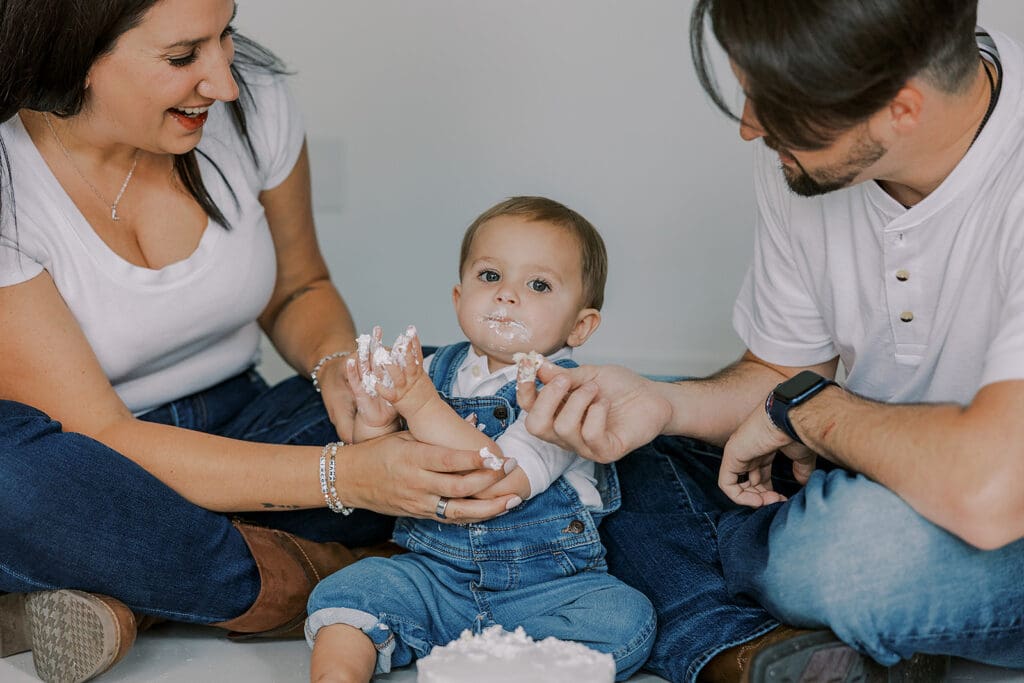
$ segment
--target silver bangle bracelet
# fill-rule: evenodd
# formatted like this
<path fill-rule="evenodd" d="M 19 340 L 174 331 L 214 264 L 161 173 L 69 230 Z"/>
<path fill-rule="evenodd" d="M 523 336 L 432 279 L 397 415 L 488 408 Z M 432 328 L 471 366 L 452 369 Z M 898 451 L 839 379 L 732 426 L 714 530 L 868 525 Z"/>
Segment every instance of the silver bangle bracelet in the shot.
<path fill-rule="evenodd" d="M 333 512 L 347 516 L 353 512 L 354 508 L 345 506 L 338 497 L 336 487 L 336 457 L 338 449 L 345 444 L 339 441 L 326 444 L 321 453 L 319 464 L 319 476 L 321 488 L 327 507 Z"/>
<path fill-rule="evenodd" d="M 313 386 L 317 393 L 321 393 L 321 388 L 318 379 L 318 374 L 324 365 L 329 361 L 350 355 L 351 352 L 347 351 L 340 351 L 326 355 L 318 360 L 311 371 L 310 376 Z"/>

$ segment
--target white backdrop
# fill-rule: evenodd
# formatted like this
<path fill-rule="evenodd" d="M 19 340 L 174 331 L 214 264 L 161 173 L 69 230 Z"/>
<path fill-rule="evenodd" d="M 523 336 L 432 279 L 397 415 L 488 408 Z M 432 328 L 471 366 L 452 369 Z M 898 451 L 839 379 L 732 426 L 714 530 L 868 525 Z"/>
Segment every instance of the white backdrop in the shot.
<path fill-rule="evenodd" d="M 611 259 L 603 325 L 576 357 L 585 362 L 618 362 L 644 372 L 702 375 L 734 360 L 743 349 L 731 328 L 731 307 L 752 250 L 751 146 L 739 140 L 735 125 L 712 107 L 695 81 L 688 51 L 689 2 L 672 0 L 263 0 L 239 0 L 238 28 L 276 51 L 296 73 L 292 83 L 305 112 L 314 176 L 314 199 L 319 237 L 336 283 L 350 305 L 360 332 L 380 323 L 389 338 L 414 322 L 426 343 L 449 343 L 460 338 L 449 295 L 456 278 L 458 249 L 463 230 L 479 212 L 511 194 L 543 194 L 563 202 L 587 216 L 605 236 Z M 981 23 L 1024 39 L 1022 0 L 981 0 Z M 288 372 L 273 352 L 267 351 L 263 371 L 274 380 Z"/>

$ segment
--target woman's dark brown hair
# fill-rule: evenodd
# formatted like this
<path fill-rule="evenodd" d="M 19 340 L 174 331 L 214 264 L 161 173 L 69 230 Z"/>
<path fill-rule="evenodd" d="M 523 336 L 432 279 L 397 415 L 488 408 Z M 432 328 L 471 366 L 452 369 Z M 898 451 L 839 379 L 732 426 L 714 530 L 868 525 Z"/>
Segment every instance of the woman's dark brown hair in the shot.
<path fill-rule="evenodd" d="M 0 122 L 6 121 L 23 109 L 47 112 L 62 117 L 72 116 L 81 111 L 85 100 L 87 73 L 95 61 L 112 50 L 120 36 L 140 23 L 146 12 L 160 0 L 3 0 L 0 4 Z M 284 74 L 284 66 L 276 56 L 253 41 L 234 34 L 236 58 L 230 69 L 240 88 L 240 99 L 228 104 L 233 120 L 255 160 L 255 152 L 248 134 L 246 110 L 252 113 L 253 100 L 244 79 L 244 68 L 252 68 Z M 200 174 L 197 156 L 202 151 L 193 150 L 174 157 L 175 170 L 185 188 L 212 220 L 228 229 L 228 223 L 206 189 Z M 0 217 L 8 207 L 14 217 L 13 182 L 6 182 L 6 192 L 0 195 Z M 11 178 L 11 166 L 6 147 L 0 137 L 0 177 Z"/>

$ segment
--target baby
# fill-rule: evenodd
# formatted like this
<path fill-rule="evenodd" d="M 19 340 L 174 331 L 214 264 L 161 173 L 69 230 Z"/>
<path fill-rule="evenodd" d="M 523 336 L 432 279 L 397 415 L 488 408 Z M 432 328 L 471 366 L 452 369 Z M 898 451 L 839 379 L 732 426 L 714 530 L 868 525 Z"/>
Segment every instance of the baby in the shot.
<path fill-rule="evenodd" d="M 357 400 L 356 440 L 368 439 L 398 428 L 402 419 L 416 440 L 463 450 L 479 450 L 487 465 L 509 473 L 478 498 L 515 494 L 506 513 L 489 521 L 464 525 L 446 524 L 448 499 L 438 500 L 435 520 L 399 518 L 394 540 L 411 552 L 389 558 L 367 558 L 322 580 L 309 599 L 306 635 L 313 648 L 312 681 L 363 681 L 427 655 L 434 646 L 449 643 L 465 629 L 479 630 L 498 623 L 510 631 L 519 625 L 536 640 L 550 636 L 580 642 L 614 657 L 620 681 L 641 667 L 653 644 L 656 618 L 645 596 L 608 574 L 596 524 L 620 504 L 614 467 L 597 465 L 528 434 L 516 400 L 517 382 L 531 381 L 541 354 L 561 366 L 572 367 L 571 350 L 583 344 L 599 325 L 608 262 L 602 238 L 586 219 L 559 203 L 540 197 L 515 197 L 493 207 L 476 219 L 464 236 L 453 299 L 459 324 L 469 341 L 443 347 L 424 361 L 416 331 L 410 327 L 388 351 L 381 343 L 380 329 L 360 340 L 360 357 L 348 361 L 347 372 Z"/>

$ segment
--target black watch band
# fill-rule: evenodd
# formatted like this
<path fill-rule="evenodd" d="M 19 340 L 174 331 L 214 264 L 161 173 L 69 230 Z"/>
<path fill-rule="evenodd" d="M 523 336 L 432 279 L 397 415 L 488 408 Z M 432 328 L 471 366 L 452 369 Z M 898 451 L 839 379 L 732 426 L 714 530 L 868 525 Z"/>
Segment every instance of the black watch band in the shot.
<path fill-rule="evenodd" d="M 838 386 L 836 382 L 811 371 L 802 371 L 793 377 L 777 385 L 766 399 L 765 410 L 772 424 L 794 441 L 802 444 L 803 442 L 796 432 L 789 417 L 789 410 L 805 402 L 829 386 Z"/>

